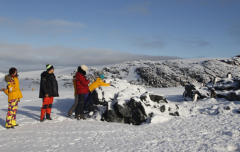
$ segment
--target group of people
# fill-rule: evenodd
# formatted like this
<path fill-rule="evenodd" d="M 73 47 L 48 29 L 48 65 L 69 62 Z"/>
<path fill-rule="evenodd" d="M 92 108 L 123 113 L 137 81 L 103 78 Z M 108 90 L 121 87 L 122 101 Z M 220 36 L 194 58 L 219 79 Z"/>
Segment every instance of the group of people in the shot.
<path fill-rule="evenodd" d="M 93 99 L 93 94 L 95 89 L 101 86 L 109 86 L 110 84 L 103 81 L 104 77 L 103 73 L 92 83 L 89 85 L 90 81 L 86 77 L 86 73 L 88 69 L 87 65 L 82 65 L 77 68 L 76 73 L 73 77 L 74 93 L 75 97 L 75 101 L 69 110 L 67 114 L 68 116 L 72 116 L 72 115 L 75 110 L 75 118 L 78 120 L 82 119 L 85 120 L 84 114 L 84 110 L 89 104 L 94 102 Z M 58 88 L 58 84 L 56 78 L 54 74 L 54 69 L 53 65 L 47 64 L 46 69 L 41 75 L 39 95 L 39 98 L 42 98 L 42 104 L 40 118 L 40 122 L 47 120 L 52 120 L 51 115 L 51 111 L 54 97 L 59 97 Z M 12 67 L 9 71 L 9 74 L 5 76 L 5 80 L 7 84 L 6 88 L 0 89 L 5 92 L 8 97 L 8 110 L 6 120 L 6 128 L 9 129 L 19 125 L 16 122 L 16 116 L 17 112 L 18 104 L 23 97 L 20 88 L 18 77 L 17 69 Z"/>

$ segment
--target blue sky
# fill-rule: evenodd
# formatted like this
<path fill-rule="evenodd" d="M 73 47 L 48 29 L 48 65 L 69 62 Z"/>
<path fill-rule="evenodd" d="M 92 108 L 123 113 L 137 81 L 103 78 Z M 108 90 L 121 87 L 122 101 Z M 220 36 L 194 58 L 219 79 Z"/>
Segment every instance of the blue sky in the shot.
<path fill-rule="evenodd" d="M 190 58 L 231 57 L 240 54 L 240 0 L 136 0 L 53 0 L 0 0 L 0 50 L 1 54 L 0 61 L 2 71 L 10 66 L 16 66 L 17 63 L 22 70 L 31 69 L 41 69 L 43 64 L 50 63 L 60 67 L 73 66 L 84 64 L 91 65 L 117 63 L 135 60 L 154 60 L 178 58 Z"/>

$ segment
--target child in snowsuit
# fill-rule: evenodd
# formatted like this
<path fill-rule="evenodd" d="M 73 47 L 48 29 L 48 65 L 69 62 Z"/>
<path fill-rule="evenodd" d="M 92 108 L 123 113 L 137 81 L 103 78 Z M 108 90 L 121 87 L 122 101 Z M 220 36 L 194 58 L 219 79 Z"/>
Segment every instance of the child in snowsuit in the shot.
<path fill-rule="evenodd" d="M 12 128 L 14 129 L 14 126 L 18 126 L 18 124 L 16 122 L 16 117 L 18 105 L 18 102 L 20 102 L 20 98 L 22 98 L 23 97 L 20 90 L 19 85 L 18 77 L 17 72 L 18 71 L 14 68 L 11 68 L 9 71 L 9 75 L 7 75 L 5 76 L 5 80 L 8 84 L 6 89 L 4 91 L 8 97 L 8 110 L 6 118 L 6 127 L 7 129 Z"/>

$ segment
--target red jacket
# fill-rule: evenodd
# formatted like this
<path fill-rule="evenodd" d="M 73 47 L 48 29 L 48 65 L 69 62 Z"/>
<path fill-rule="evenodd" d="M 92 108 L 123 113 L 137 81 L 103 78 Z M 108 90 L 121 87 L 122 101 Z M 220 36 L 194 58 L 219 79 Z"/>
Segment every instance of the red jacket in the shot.
<path fill-rule="evenodd" d="M 89 89 L 88 85 L 90 81 L 85 79 L 87 78 L 86 77 L 82 75 L 83 74 L 77 72 L 76 75 L 76 84 L 77 94 L 87 94 L 89 93 Z"/>

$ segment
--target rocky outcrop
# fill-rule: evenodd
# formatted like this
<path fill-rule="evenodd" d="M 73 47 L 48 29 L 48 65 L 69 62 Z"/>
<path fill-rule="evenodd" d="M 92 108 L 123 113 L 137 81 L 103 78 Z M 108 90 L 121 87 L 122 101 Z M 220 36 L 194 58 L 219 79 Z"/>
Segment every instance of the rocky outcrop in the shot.
<path fill-rule="evenodd" d="M 138 86 L 129 84 L 127 81 L 118 79 L 110 79 L 106 81 L 111 81 L 112 85 L 108 87 L 101 87 L 96 90 L 95 99 L 98 98 L 99 104 L 98 106 L 100 110 L 103 106 L 103 102 L 107 102 L 107 107 L 105 112 L 99 113 L 99 115 L 103 115 L 97 119 L 102 118 L 102 120 L 109 122 L 126 123 L 128 124 L 139 125 L 143 123 L 150 123 L 154 116 L 159 115 L 178 116 L 180 115 L 178 111 L 179 108 L 175 105 L 170 103 L 164 96 L 157 94 L 146 92 L 145 88 Z M 163 111 L 163 107 L 165 108 Z"/>
<path fill-rule="evenodd" d="M 111 67 L 106 67 L 100 70 L 93 69 L 92 67 L 87 75 L 94 75 L 95 78 L 101 73 L 105 74 L 107 78 L 114 78 L 125 79 L 132 84 L 141 85 L 159 88 L 166 87 L 171 87 L 184 86 L 190 83 L 196 82 L 204 85 L 216 77 L 221 78 L 226 78 L 228 73 L 231 73 L 232 77 L 239 76 L 240 66 L 240 55 L 237 56 L 230 59 L 222 60 L 208 60 L 201 62 L 194 63 L 183 61 L 166 61 L 162 62 L 150 61 L 140 61 L 142 60 L 137 61 L 127 62 L 121 64 L 117 64 Z M 128 75 L 137 75 L 132 78 Z"/>
<path fill-rule="evenodd" d="M 184 96 L 186 100 L 193 100 L 193 96 L 196 91 L 198 95 L 198 99 L 202 99 L 205 98 L 210 97 L 213 92 L 216 94 L 216 97 L 221 98 L 225 98 L 230 101 L 240 101 L 240 78 L 238 77 L 234 77 L 236 78 L 226 78 L 218 79 L 214 84 L 213 80 L 206 84 L 206 87 L 198 87 L 198 86 L 193 84 L 189 84 L 185 86 L 185 91 L 183 95 Z"/>
<path fill-rule="evenodd" d="M 219 61 L 232 65 L 240 66 L 240 55 L 238 55 L 229 59 L 221 60 Z"/>
<path fill-rule="evenodd" d="M 194 94 L 197 93 L 197 100 L 206 98 L 210 96 L 210 94 L 206 89 L 205 87 L 205 89 L 195 84 L 188 84 L 186 85 L 185 86 L 185 92 L 183 93 L 183 97 L 184 97 L 186 101 L 191 101 L 195 100 L 192 98 L 194 98 Z"/>

